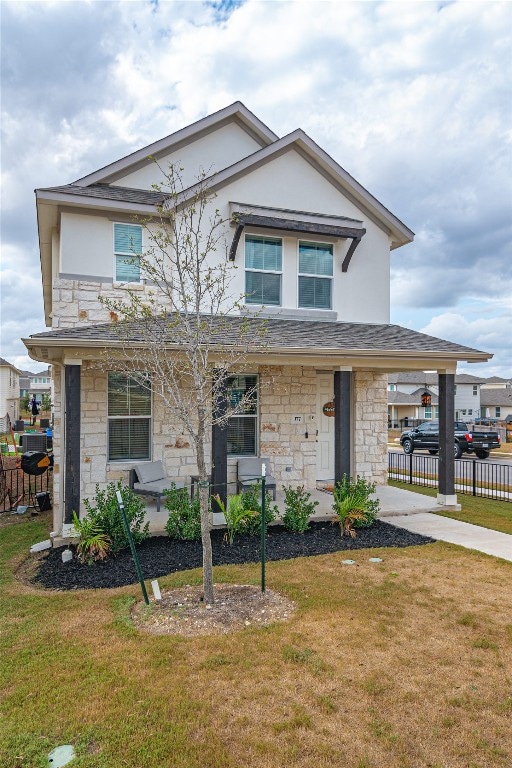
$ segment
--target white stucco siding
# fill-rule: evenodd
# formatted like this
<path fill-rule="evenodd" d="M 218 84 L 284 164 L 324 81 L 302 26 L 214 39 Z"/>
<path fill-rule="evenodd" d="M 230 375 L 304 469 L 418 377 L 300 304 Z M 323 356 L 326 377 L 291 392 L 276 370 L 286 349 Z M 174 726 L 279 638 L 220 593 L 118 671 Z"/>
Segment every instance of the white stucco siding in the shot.
<path fill-rule="evenodd" d="M 261 145 L 237 124 L 231 123 L 220 127 L 212 133 L 200 137 L 186 146 L 182 146 L 159 160 L 159 164 L 165 171 L 172 163 L 184 169 L 181 171 L 185 188 L 191 185 L 196 181 L 201 168 L 207 175 L 218 172 L 261 149 Z M 149 189 L 153 183 L 159 183 L 163 181 L 160 171 L 153 161 L 142 168 L 115 181 L 114 185 L 140 189 Z"/>
<path fill-rule="evenodd" d="M 473 394 L 473 385 L 469 384 L 457 384 L 455 398 L 455 408 L 456 412 L 459 411 L 459 415 L 463 418 L 468 417 L 475 417 L 480 415 L 480 394 L 478 386 L 476 395 Z M 465 414 L 461 412 L 465 410 Z M 485 409 L 483 414 L 485 416 Z"/>
<path fill-rule="evenodd" d="M 366 233 L 354 254 L 347 273 L 342 272 L 343 259 L 352 241 L 341 239 L 334 242 L 334 263 L 333 310 L 337 312 L 339 321 L 388 323 L 390 315 L 390 244 L 388 234 L 379 227 L 359 208 L 296 152 L 291 151 L 219 190 L 215 203 L 224 217 L 228 218 L 230 201 L 277 208 L 341 216 L 362 221 Z M 283 307 L 297 309 L 297 258 L 298 240 L 322 241 L 320 236 L 283 236 Z M 239 243 L 236 259 L 239 270 L 234 287 L 241 294 L 244 290 L 244 236 Z M 246 233 L 258 231 L 247 228 Z M 332 242 L 328 237 L 322 240 Z"/>
<path fill-rule="evenodd" d="M 86 275 L 113 279 L 113 222 L 106 217 L 67 213 L 63 213 L 61 220 L 60 259 L 60 272 L 67 274 Z"/>

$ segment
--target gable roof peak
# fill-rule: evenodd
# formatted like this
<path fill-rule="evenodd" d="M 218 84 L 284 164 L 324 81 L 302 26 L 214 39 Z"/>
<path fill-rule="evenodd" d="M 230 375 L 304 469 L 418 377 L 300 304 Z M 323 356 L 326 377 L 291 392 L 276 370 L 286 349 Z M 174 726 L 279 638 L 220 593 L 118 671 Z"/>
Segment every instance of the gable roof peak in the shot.
<path fill-rule="evenodd" d="M 84 186 L 100 183 L 109 183 L 129 171 L 147 163 L 149 156 L 159 157 L 168 152 L 175 146 L 192 141 L 202 135 L 211 132 L 222 125 L 232 121 L 236 122 L 263 147 L 267 146 L 280 138 L 240 101 L 235 101 L 230 105 L 200 119 L 116 161 L 72 182 L 73 185 Z"/>

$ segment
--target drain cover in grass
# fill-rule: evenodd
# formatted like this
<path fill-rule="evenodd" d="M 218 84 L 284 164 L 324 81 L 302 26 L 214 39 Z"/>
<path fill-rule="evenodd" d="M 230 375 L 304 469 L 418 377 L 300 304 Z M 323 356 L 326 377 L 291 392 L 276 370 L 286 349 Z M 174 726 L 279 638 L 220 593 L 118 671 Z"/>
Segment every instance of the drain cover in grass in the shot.
<path fill-rule="evenodd" d="M 63 745 L 54 749 L 48 756 L 48 763 L 51 768 L 61 768 L 69 763 L 76 756 L 72 745 Z"/>
<path fill-rule="evenodd" d="M 342 563 L 346 565 L 355 565 L 356 563 L 356 561 L 355 560 L 347 559 L 345 560 L 343 560 Z"/>
<path fill-rule="evenodd" d="M 382 558 L 374 557 L 370 558 L 369 557 L 369 562 L 375 563 L 379 563 L 382 562 Z"/>

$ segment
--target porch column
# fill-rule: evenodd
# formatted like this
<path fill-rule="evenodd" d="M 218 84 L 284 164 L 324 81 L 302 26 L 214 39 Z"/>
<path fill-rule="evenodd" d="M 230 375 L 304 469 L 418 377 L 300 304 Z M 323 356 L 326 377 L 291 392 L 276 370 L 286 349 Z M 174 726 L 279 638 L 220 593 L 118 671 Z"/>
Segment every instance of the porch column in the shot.
<path fill-rule="evenodd" d="M 335 482 L 341 481 L 344 474 L 350 476 L 351 472 L 351 414 L 352 392 L 352 371 L 334 371 L 334 391 L 335 413 L 334 436 L 334 478 Z"/>
<path fill-rule="evenodd" d="M 72 524 L 72 514 L 74 510 L 79 516 L 80 510 L 80 461 L 81 411 L 80 407 L 81 393 L 81 366 L 66 364 L 64 368 L 65 396 L 65 440 L 64 461 L 65 465 L 64 484 L 64 524 Z"/>
<path fill-rule="evenodd" d="M 221 424 L 213 423 L 212 428 L 212 494 L 218 493 L 224 504 L 226 504 L 227 498 L 227 440 L 228 428 L 227 421 Z M 213 415 L 214 421 L 226 414 L 227 408 L 227 378 L 225 373 L 218 370 L 214 370 L 213 374 L 215 378 L 219 380 L 217 388 L 217 398 L 213 408 Z"/>
<path fill-rule="evenodd" d="M 457 506 L 457 501 L 454 478 L 455 474 L 454 443 L 454 411 L 455 375 L 438 373 L 439 391 L 439 440 L 438 491 L 437 500 L 438 504 L 446 506 Z"/>

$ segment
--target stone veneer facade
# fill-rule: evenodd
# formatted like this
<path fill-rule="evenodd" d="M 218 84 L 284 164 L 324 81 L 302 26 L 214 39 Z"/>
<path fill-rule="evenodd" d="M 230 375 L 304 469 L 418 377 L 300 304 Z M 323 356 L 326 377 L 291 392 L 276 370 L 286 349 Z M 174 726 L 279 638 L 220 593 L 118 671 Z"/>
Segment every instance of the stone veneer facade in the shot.
<path fill-rule="evenodd" d="M 260 366 L 256 372 L 260 376 L 259 411 L 259 454 L 269 457 L 273 474 L 279 484 L 303 485 L 310 489 L 315 487 L 316 477 L 316 372 L 314 367 L 294 365 L 290 366 Z M 129 470 L 134 462 L 107 462 L 107 374 L 85 360 L 81 370 L 81 513 L 85 512 L 82 499 L 94 496 L 96 483 L 103 487 L 109 482 L 121 479 L 127 482 Z M 353 403 L 353 463 L 358 473 L 370 481 L 381 484 L 387 481 L 387 375 L 368 370 L 356 370 L 354 374 Z M 119 298 L 119 290 L 110 284 L 59 279 L 55 284 L 53 328 L 63 328 L 110 321 L 110 312 L 98 304 L 98 294 Z M 169 476 L 188 480 L 197 470 L 189 440 L 172 421 L 158 398 L 153 399 L 153 459 L 161 459 Z M 59 529 L 62 521 L 61 498 L 61 435 L 63 426 L 61 415 L 62 390 L 60 377 L 55 375 L 55 410 L 54 443 L 55 465 L 54 501 L 55 529 Z M 236 457 L 228 460 L 228 480 L 233 490 L 236 477 Z M 292 419 L 297 413 L 303 416 L 303 423 L 295 424 Z"/>

